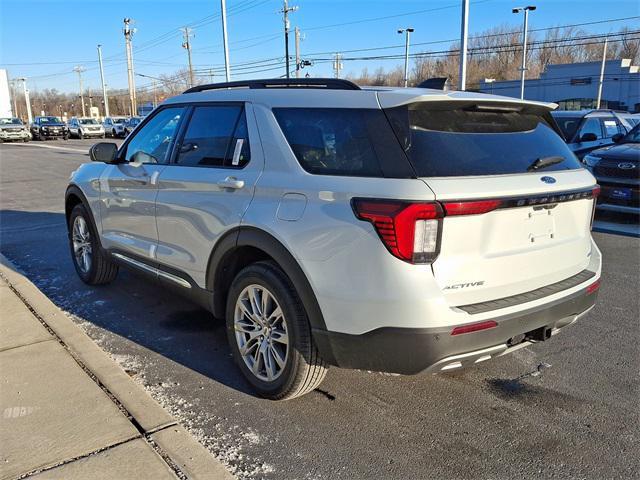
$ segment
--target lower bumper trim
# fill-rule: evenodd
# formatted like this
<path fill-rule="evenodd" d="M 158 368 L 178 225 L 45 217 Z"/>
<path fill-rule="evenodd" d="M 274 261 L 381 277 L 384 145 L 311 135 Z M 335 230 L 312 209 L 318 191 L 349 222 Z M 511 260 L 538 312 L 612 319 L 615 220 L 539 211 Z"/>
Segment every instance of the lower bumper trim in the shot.
<path fill-rule="evenodd" d="M 435 373 L 470 366 L 508 353 L 536 342 L 534 335 L 527 335 L 539 329 L 550 329 L 551 337 L 586 314 L 595 304 L 598 292 L 588 293 L 586 288 L 578 292 L 546 305 L 507 316 L 493 318 L 499 325 L 491 329 L 454 336 L 450 334 L 453 327 L 419 329 L 388 327 L 377 329 L 362 335 L 353 335 L 314 329 L 314 338 L 322 356 L 328 363 L 345 368 L 404 374 Z M 516 344 L 512 343 L 514 338 L 523 338 Z"/>

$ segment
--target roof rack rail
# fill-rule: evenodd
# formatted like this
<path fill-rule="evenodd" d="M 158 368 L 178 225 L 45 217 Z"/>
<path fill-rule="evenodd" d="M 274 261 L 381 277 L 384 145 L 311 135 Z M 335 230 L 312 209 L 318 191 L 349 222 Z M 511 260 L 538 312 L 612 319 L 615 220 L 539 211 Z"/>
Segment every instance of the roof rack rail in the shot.
<path fill-rule="evenodd" d="M 312 78 L 290 79 L 277 78 L 275 79 L 249 80 L 207 84 L 195 86 L 182 93 L 194 93 L 208 90 L 242 88 L 256 89 L 273 88 L 309 88 L 320 89 L 343 90 L 360 90 L 359 86 L 347 80 L 331 78 Z"/>

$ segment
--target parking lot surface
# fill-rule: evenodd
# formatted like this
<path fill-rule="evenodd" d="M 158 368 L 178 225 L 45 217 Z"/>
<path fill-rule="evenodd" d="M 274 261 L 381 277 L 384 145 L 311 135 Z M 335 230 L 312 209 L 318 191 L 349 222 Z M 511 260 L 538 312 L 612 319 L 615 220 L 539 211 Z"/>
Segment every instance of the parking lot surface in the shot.
<path fill-rule="evenodd" d="M 636 477 L 640 467 L 638 399 L 639 395 L 640 239 L 633 237 L 601 233 L 593 234 L 604 256 L 603 282 L 596 308 L 591 314 L 553 339 L 456 375 L 400 377 L 332 368 L 321 389 L 297 400 L 275 403 L 255 397 L 232 363 L 222 322 L 192 304 L 123 270 L 112 285 L 91 289 L 76 277 L 67 247 L 63 199 L 69 174 L 81 163 L 89 160 L 85 153 L 91 141 L 74 140 L 0 145 L 0 243 L 2 252 L 28 275 L 31 280 L 70 316 L 206 446 L 241 478 L 525 478 L 574 477 L 585 478 Z"/>

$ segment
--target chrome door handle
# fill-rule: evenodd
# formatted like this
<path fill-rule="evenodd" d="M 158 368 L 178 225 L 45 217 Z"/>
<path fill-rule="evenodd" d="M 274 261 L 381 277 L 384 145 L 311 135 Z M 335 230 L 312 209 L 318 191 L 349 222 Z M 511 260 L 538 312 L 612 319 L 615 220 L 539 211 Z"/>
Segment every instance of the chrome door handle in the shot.
<path fill-rule="evenodd" d="M 236 189 L 240 189 L 244 187 L 245 182 L 243 180 L 239 180 L 235 177 L 230 176 L 221 181 L 217 182 L 217 185 L 224 188 Z"/>

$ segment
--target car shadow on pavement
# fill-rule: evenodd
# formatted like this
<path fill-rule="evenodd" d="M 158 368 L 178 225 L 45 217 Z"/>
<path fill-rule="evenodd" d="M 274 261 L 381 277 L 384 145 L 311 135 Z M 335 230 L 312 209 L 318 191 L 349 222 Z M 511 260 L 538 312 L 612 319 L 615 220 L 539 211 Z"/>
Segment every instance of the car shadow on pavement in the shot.
<path fill-rule="evenodd" d="M 85 285 L 76 275 L 67 245 L 67 234 L 64 214 L 60 213 L 0 210 L 0 250 L 10 260 L 58 306 L 73 317 L 97 343 L 103 346 L 109 345 L 109 350 L 125 351 L 126 346 L 117 343 L 129 341 L 137 344 L 231 388 L 253 396 L 251 388 L 242 377 L 233 360 L 227 343 L 226 330 L 223 322 L 214 318 L 212 314 L 158 284 L 122 268 L 113 283 L 96 287 Z M 105 335 L 100 329 L 114 333 L 116 337 Z"/>

